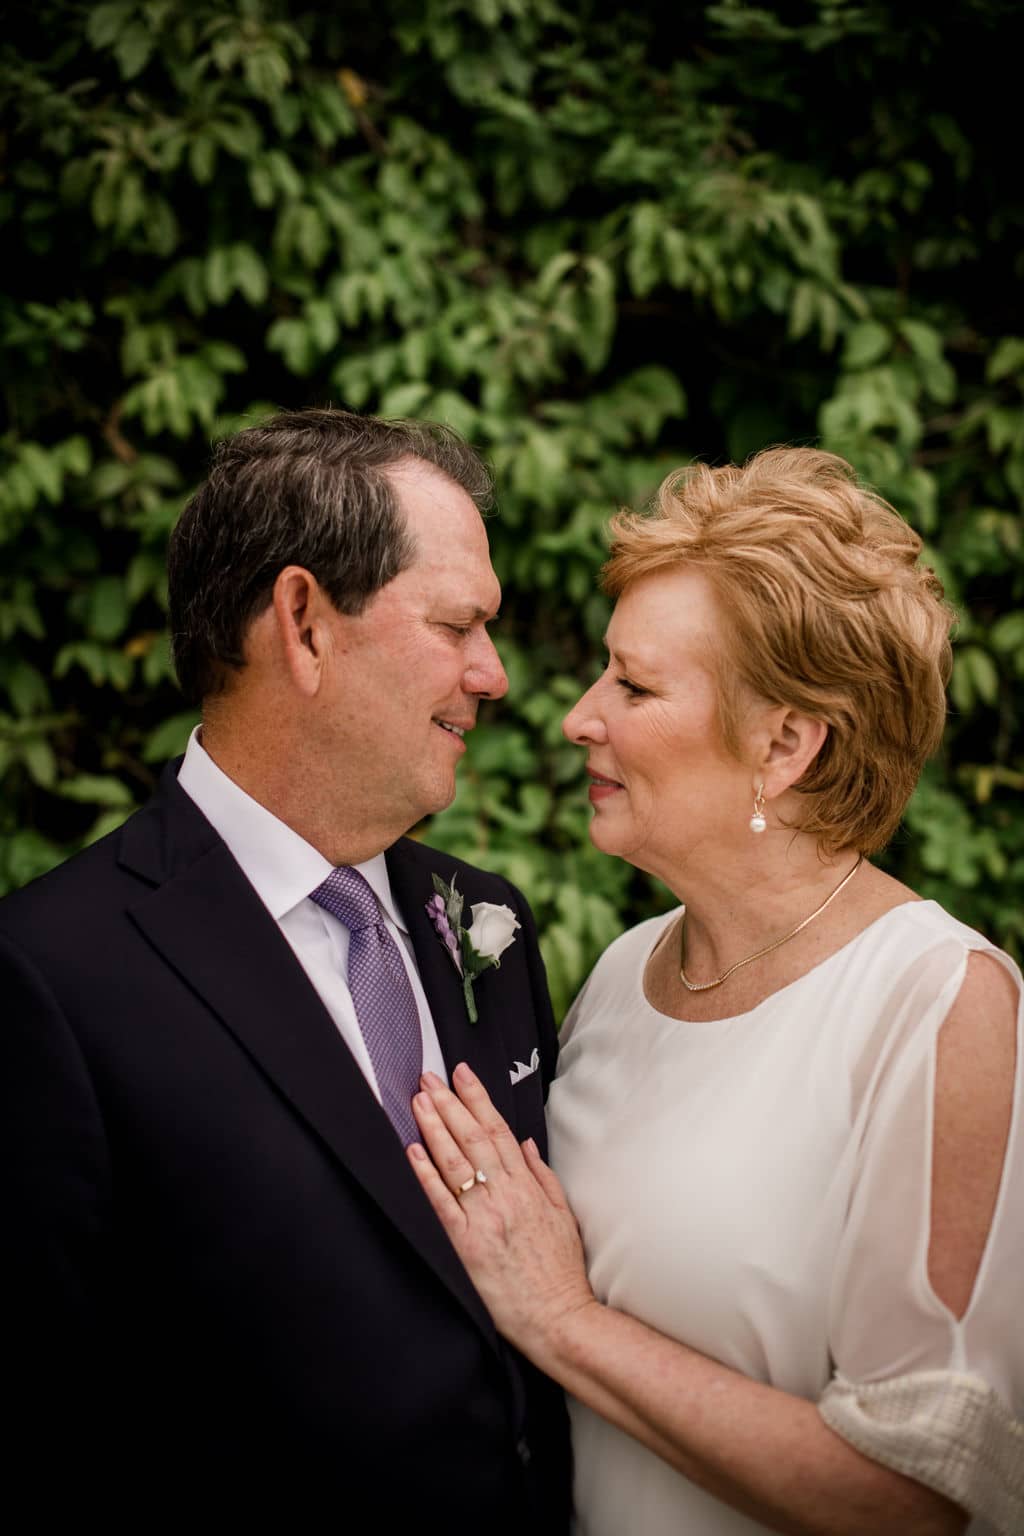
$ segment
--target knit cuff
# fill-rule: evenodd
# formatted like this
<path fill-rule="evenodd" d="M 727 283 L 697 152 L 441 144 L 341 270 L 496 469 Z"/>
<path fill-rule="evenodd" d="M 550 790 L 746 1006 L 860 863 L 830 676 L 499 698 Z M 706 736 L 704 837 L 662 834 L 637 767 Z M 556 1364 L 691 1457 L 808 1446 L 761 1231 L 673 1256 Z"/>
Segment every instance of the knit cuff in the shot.
<path fill-rule="evenodd" d="M 1024 1529 L 1024 1423 L 1016 1419 L 993 1389 L 977 1375 L 939 1370 L 919 1372 L 875 1383 L 854 1383 L 837 1373 L 817 1405 L 827 1425 L 866 1456 L 932 1488 L 990 1524 L 1002 1536 L 1018 1536 Z"/>

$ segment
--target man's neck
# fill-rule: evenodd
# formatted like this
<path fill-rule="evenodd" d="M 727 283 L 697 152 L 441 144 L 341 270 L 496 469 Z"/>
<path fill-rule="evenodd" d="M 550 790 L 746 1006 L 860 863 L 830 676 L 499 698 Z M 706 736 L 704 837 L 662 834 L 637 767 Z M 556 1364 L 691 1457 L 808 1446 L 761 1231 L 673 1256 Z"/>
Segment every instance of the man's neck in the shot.
<path fill-rule="evenodd" d="M 283 744 L 280 736 L 275 735 L 273 749 L 266 750 L 267 734 L 261 740 L 220 729 L 211 730 L 205 722 L 199 734 L 199 744 L 218 769 L 246 794 L 299 835 L 333 865 L 358 865 L 384 851 L 409 829 L 393 818 L 386 821 L 369 816 L 357 792 L 346 792 L 342 766 L 334 765 L 330 791 L 319 785 L 317 776 L 303 770 L 303 757 L 309 754 Z"/>

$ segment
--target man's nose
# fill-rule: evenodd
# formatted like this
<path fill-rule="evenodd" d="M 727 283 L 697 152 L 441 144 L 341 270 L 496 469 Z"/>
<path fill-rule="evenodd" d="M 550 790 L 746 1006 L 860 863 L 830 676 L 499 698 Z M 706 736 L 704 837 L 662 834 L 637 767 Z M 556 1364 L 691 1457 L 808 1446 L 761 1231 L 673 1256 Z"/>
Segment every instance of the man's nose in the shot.
<path fill-rule="evenodd" d="M 467 691 L 492 699 L 501 699 L 508 692 L 508 679 L 498 653 L 490 636 L 483 631 L 473 649 L 465 679 Z"/>

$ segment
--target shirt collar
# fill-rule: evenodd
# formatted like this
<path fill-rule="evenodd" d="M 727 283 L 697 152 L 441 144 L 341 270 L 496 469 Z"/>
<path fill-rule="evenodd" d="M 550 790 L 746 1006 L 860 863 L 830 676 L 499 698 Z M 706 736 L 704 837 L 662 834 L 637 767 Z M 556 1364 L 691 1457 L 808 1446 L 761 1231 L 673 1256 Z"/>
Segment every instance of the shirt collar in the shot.
<path fill-rule="evenodd" d="M 279 921 L 322 883 L 334 867 L 317 849 L 242 789 L 221 770 L 201 745 L 198 726 L 191 734 L 178 777 L 178 782 L 218 833 L 274 919 Z M 407 932 L 406 925 L 393 900 L 384 852 L 354 867 L 367 881 L 385 912 L 402 932 Z"/>

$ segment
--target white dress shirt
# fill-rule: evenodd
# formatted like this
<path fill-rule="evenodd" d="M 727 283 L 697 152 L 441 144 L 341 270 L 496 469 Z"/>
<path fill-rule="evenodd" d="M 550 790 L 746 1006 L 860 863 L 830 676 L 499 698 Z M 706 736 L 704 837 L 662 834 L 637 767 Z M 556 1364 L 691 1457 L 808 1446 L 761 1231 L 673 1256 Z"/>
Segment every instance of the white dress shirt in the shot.
<path fill-rule="evenodd" d="M 374 1069 L 360 1029 L 347 980 L 349 928 L 309 897 L 334 868 L 317 850 L 225 775 L 202 746 L 198 727 L 192 732 L 178 777 L 181 786 L 219 834 L 283 934 L 379 1101 L 381 1097 Z M 420 979 L 407 928 L 393 898 L 383 852 L 355 867 L 370 885 L 378 901 L 386 927 L 395 940 L 409 976 L 420 1019 L 424 1068 L 449 1081 L 431 1012 Z"/>

